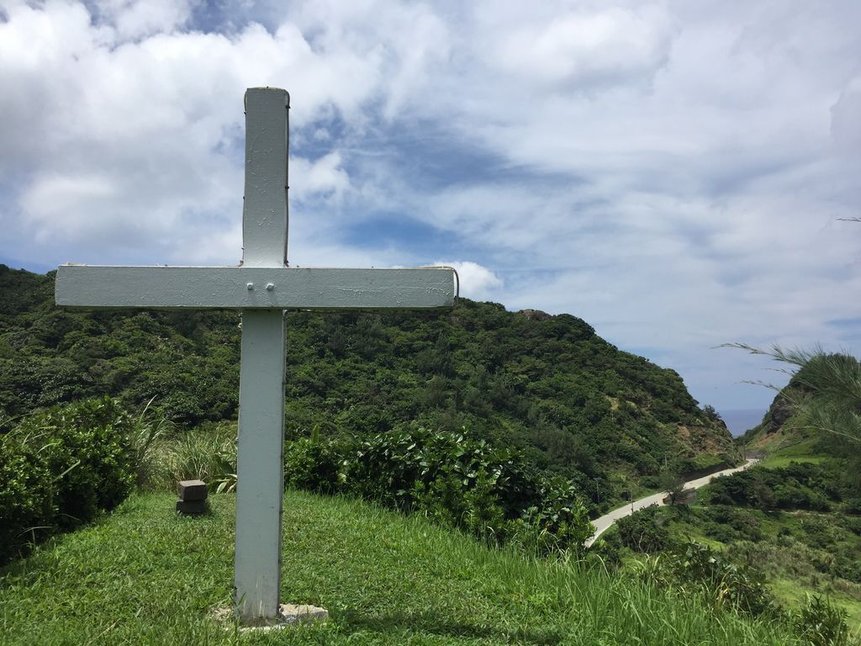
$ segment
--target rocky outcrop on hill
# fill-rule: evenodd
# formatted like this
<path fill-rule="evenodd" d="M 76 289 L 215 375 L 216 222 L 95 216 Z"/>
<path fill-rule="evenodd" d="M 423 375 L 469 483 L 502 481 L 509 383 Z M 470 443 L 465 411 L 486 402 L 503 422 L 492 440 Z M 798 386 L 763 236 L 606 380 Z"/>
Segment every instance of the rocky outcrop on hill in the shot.
<path fill-rule="evenodd" d="M 547 320 L 553 318 L 552 315 L 540 310 L 534 309 L 523 309 L 517 312 L 517 314 L 531 320 L 538 321 L 542 321 Z"/>

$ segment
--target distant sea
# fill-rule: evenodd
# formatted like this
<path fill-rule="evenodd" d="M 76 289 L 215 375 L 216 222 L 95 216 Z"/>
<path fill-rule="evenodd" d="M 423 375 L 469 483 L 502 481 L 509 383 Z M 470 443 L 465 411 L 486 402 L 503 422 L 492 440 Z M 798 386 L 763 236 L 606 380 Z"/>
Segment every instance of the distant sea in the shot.
<path fill-rule="evenodd" d="M 741 435 L 746 431 L 760 423 L 766 411 L 762 409 L 732 409 L 728 410 L 720 410 L 719 412 L 733 436 L 737 436 Z"/>

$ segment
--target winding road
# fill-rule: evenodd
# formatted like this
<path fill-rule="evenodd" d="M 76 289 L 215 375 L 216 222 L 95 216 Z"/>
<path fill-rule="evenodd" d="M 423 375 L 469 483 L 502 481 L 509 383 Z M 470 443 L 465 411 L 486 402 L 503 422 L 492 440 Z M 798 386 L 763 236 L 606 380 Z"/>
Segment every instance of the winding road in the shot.
<path fill-rule="evenodd" d="M 612 526 L 617 520 L 630 515 L 636 511 L 654 505 L 665 506 L 664 498 L 668 496 L 667 492 L 659 492 L 624 505 L 590 522 L 595 528 L 595 533 L 583 543 L 586 547 L 590 547 L 600 535 Z M 748 459 L 744 465 L 724 470 L 684 483 L 684 490 L 692 490 L 700 488 L 718 477 L 735 473 L 746 469 L 757 463 L 758 459 Z"/>

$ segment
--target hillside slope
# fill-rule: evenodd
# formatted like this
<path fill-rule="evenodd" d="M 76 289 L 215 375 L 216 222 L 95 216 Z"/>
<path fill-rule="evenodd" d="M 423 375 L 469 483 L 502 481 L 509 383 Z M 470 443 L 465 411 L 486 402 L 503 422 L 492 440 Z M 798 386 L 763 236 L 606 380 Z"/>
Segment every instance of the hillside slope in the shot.
<path fill-rule="evenodd" d="M 233 644 L 237 643 L 276 644 L 599 644 L 791 644 L 796 642 L 785 625 L 711 608 L 695 595 L 683 596 L 634 577 L 609 575 L 601 568 L 582 570 L 575 563 L 530 559 L 509 551 L 487 548 L 457 532 L 445 530 L 419 517 L 406 518 L 365 503 L 287 492 L 284 503 L 283 528 L 282 599 L 327 607 L 332 619 L 326 624 L 244 636 L 212 620 L 213 611 L 229 603 L 232 582 L 234 497 L 228 494 L 211 496 L 212 513 L 199 518 L 180 517 L 173 510 L 174 498 L 167 494 L 134 496 L 102 523 L 66 536 L 0 575 L 0 640 L 5 644 Z"/>
<path fill-rule="evenodd" d="M 777 393 L 760 424 L 748 431 L 740 440 L 748 450 L 771 456 L 818 458 L 831 457 L 842 459 L 853 456 L 860 457 L 861 437 L 858 433 L 859 376 L 861 372 L 861 363 L 854 357 L 844 354 L 827 354 L 820 351 L 812 353 L 797 353 L 790 355 L 791 362 L 796 364 L 796 369 L 789 383 Z"/>
<path fill-rule="evenodd" d="M 579 482 L 583 491 L 594 499 L 605 499 L 621 488 L 622 476 L 657 484 L 657 476 L 669 459 L 685 472 L 739 460 L 730 435 L 719 418 L 700 409 L 677 373 L 620 350 L 598 337 L 588 323 L 567 314 L 552 316 L 531 310 L 512 314 L 500 305 L 461 300 L 451 312 L 333 313 L 290 312 L 287 316 L 287 435 L 381 432 L 415 420 L 434 429 L 467 429 L 478 436 L 526 450 L 538 468 L 559 472 Z M 41 276 L 0 266 L 0 428 L 8 427 L 10 419 L 41 406 L 107 393 L 138 409 L 152 398 L 167 417 L 188 426 L 237 416 L 240 319 L 238 312 L 89 312 L 62 310 L 53 305 L 53 274 Z"/>

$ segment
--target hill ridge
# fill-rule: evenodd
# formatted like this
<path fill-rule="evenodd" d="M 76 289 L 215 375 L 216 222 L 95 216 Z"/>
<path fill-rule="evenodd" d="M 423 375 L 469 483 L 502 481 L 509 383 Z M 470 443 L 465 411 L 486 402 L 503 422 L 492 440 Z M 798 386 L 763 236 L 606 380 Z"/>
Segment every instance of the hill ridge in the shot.
<path fill-rule="evenodd" d="M 287 439 L 315 434 L 382 432 L 413 421 L 444 430 L 469 429 L 488 440 L 524 448 L 537 468 L 569 476 L 596 505 L 621 493 L 633 478 L 656 487 L 660 473 L 669 460 L 684 472 L 739 461 L 729 432 L 714 411 L 700 409 L 676 372 L 619 349 L 599 337 L 588 323 L 570 314 L 551 315 L 537 310 L 506 311 L 502 305 L 461 299 L 451 312 L 287 313 Z M 0 431 L 9 420 L 36 408 L 104 393 L 120 398 L 129 408 L 139 410 L 152 396 L 164 415 L 188 427 L 236 417 L 238 388 L 239 318 L 237 312 L 86 312 L 62 310 L 53 305 L 53 273 L 40 275 L 0 265 Z"/>

